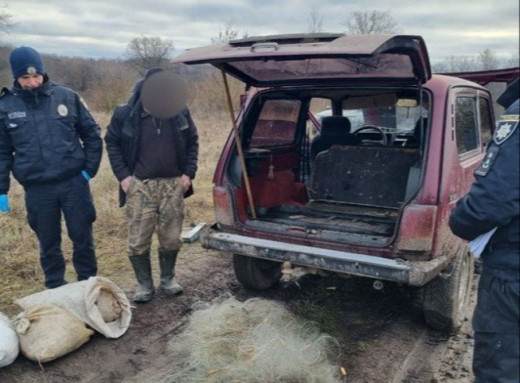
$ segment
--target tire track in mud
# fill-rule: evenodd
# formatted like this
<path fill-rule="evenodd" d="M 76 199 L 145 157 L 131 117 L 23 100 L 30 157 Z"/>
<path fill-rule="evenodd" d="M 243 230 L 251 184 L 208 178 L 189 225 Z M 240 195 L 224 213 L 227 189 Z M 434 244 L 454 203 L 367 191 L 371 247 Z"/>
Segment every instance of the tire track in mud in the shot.
<path fill-rule="evenodd" d="M 413 383 L 434 382 L 434 376 L 440 365 L 446 349 L 446 343 L 450 338 L 443 334 L 435 333 L 431 330 L 425 328 L 399 367 L 391 382 L 392 383 Z"/>
<path fill-rule="evenodd" d="M 414 346 L 409 351 L 393 378 L 392 383 L 446 383 L 450 382 L 465 383 L 473 383 L 473 375 L 471 369 L 474 342 L 469 314 L 456 334 L 447 334 L 425 327 L 423 332 L 418 336 Z M 478 275 L 474 275 L 468 313 L 472 313 L 476 300 L 476 289 L 478 282 Z"/>
<path fill-rule="evenodd" d="M 393 377 L 391 383 L 439 383 L 444 382 L 471 383 L 473 379 L 471 368 L 472 349 L 473 345 L 470 334 L 467 332 L 468 324 L 465 324 L 456 335 L 450 336 L 427 329 L 421 335 L 415 343 Z"/>

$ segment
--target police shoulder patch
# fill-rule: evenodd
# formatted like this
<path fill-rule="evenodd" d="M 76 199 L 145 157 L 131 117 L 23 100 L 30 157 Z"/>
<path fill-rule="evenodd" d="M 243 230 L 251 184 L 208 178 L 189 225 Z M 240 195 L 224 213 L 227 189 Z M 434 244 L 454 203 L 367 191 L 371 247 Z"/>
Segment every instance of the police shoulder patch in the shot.
<path fill-rule="evenodd" d="M 483 160 L 479 167 L 475 170 L 474 174 L 477 175 L 482 176 L 486 176 L 492 167 L 493 164 L 500 150 L 500 147 L 498 146 L 491 145 L 488 149 L 486 155 Z"/>
<path fill-rule="evenodd" d="M 500 145 L 508 139 L 514 133 L 517 128 L 519 124 L 519 115 L 503 115 L 499 120 L 493 136 L 493 140 L 496 145 Z"/>

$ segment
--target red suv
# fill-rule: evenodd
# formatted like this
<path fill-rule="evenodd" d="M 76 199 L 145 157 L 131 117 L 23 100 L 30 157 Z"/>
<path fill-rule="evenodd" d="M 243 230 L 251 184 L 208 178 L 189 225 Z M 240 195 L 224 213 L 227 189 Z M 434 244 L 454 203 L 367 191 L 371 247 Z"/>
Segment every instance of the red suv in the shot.
<path fill-rule="evenodd" d="M 206 229 L 200 239 L 204 247 L 233 252 L 236 277 L 245 287 L 260 290 L 270 288 L 295 266 L 361 276 L 420 287 L 426 322 L 438 329 L 456 329 L 464 319 L 474 264 L 466 244 L 451 233 L 448 226 L 449 214 L 457 200 L 467 192 L 494 126 L 494 115 L 490 93 L 483 86 L 457 77 L 432 75 L 425 43 L 420 36 L 391 36 L 323 34 L 256 37 L 187 51 L 173 61 L 190 64 L 209 63 L 247 84 L 247 94 L 216 169 L 213 189 L 216 224 Z"/>

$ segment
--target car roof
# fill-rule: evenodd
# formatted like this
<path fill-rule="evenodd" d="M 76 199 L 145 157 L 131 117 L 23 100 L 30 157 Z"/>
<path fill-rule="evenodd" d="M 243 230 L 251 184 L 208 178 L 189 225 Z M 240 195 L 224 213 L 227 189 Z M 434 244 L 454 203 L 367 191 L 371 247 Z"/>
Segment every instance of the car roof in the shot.
<path fill-rule="evenodd" d="M 457 77 L 450 74 L 433 74 L 431 79 L 426 83 L 426 87 L 437 86 L 441 86 L 446 88 L 456 86 L 466 86 L 479 88 L 483 90 L 487 90 L 484 86 L 472 81 L 462 77 Z"/>

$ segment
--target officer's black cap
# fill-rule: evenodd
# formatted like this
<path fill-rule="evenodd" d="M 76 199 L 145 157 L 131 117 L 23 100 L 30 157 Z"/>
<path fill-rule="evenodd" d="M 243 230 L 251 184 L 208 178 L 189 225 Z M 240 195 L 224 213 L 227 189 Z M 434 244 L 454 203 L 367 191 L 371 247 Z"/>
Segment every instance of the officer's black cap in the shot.
<path fill-rule="evenodd" d="M 504 92 L 498 97 L 497 102 L 499 104 L 505 108 L 507 109 L 513 102 L 520 98 L 519 78 L 518 80 L 518 78 L 510 84 L 508 86 Z"/>

